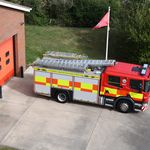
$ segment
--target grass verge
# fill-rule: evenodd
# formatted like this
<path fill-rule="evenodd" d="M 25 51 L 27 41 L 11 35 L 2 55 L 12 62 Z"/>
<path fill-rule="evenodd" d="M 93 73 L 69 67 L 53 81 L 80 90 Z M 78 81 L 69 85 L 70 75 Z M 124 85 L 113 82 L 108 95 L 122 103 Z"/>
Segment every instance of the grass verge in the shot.
<path fill-rule="evenodd" d="M 26 26 L 26 53 L 27 63 L 29 64 L 33 62 L 36 58 L 41 57 L 43 56 L 41 55 L 47 51 L 54 51 L 73 52 L 83 54 L 85 54 L 89 56 L 89 58 L 100 59 L 105 59 L 105 52 L 106 32 L 106 28 L 98 30 L 93 30 L 89 28 L 71 28 L 65 27 L 45 26 L 44 27 L 38 26 Z M 113 58 L 115 56 L 113 56 L 115 49 L 115 38 L 114 34 L 111 33 L 110 45 L 109 45 L 111 50 L 109 54 L 109 58 Z"/>
<path fill-rule="evenodd" d="M 0 146 L 0 150 L 17 150 L 17 149 L 6 146 Z"/>

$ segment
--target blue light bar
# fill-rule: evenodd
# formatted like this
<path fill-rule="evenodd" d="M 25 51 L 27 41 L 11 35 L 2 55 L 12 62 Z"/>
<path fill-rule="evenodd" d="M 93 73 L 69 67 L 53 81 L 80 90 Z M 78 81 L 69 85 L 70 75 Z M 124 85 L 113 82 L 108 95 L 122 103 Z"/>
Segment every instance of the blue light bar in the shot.
<path fill-rule="evenodd" d="M 149 66 L 148 64 L 144 64 L 142 70 L 141 71 L 141 75 L 145 75 Z"/>

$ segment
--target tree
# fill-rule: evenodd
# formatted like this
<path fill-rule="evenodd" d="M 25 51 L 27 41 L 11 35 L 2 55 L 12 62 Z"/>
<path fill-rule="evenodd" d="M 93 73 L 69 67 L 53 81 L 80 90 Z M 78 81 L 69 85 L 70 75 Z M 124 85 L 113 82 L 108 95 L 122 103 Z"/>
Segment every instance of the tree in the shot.
<path fill-rule="evenodd" d="M 31 7 L 32 9 L 32 13 L 27 13 L 26 16 L 26 20 L 28 24 L 44 25 L 48 24 L 48 17 L 46 13 L 46 12 L 45 8 L 44 10 L 46 3 L 47 0 L 7 0 L 18 4 L 19 4 Z"/>
<path fill-rule="evenodd" d="M 133 0 L 135 1 L 129 0 L 125 0 L 127 1 L 123 1 L 122 6 L 118 12 L 119 15 L 117 16 L 115 24 L 117 30 L 124 42 L 124 46 L 129 49 L 130 49 L 131 55 L 128 56 L 132 57 L 132 61 L 142 63 L 150 63 L 150 23 L 149 25 L 150 19 L 149 15 L 150 13 L 150 1 L 148 0 Z M 132 51 L 131 53 L 131 49 L 132 47 Z"/>

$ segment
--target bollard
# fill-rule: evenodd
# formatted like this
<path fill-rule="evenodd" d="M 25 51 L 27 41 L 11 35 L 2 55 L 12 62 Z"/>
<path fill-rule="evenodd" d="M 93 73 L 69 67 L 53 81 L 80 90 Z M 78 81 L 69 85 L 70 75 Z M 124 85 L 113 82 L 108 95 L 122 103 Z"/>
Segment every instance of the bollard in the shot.
<path fill-rule="evenodd" d="M 21 78 L 24 78 L 24 70 L 22 65 L 20 68 L 20 72 Z"/>
<path fill-rule="evenodd" d="M 2 86 L 0 86 L 0 98 L 2 98 Z"/>

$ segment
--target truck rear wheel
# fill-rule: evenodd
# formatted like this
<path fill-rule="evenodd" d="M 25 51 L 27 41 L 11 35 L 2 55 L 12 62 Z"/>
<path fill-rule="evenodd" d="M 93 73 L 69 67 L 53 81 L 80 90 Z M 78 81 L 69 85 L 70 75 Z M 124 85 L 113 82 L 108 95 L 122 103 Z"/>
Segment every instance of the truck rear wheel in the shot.
<path fill-rule="evenodd" d="M 132 111 L 133 111 L 133 105 L 129 100 L 125 100 L 124 99 L 120 100 L 117 102 L 116 109 L 121 112 L 124 113 L 128 113 Z"/>
<path fill-rule="evenodd" d="M 63 91 L 61 91 L 57 93 L 56 96 L 58 102 L 61 103 L 66 103 L 67 102 L 69 98 L 67 93 Z"/>

